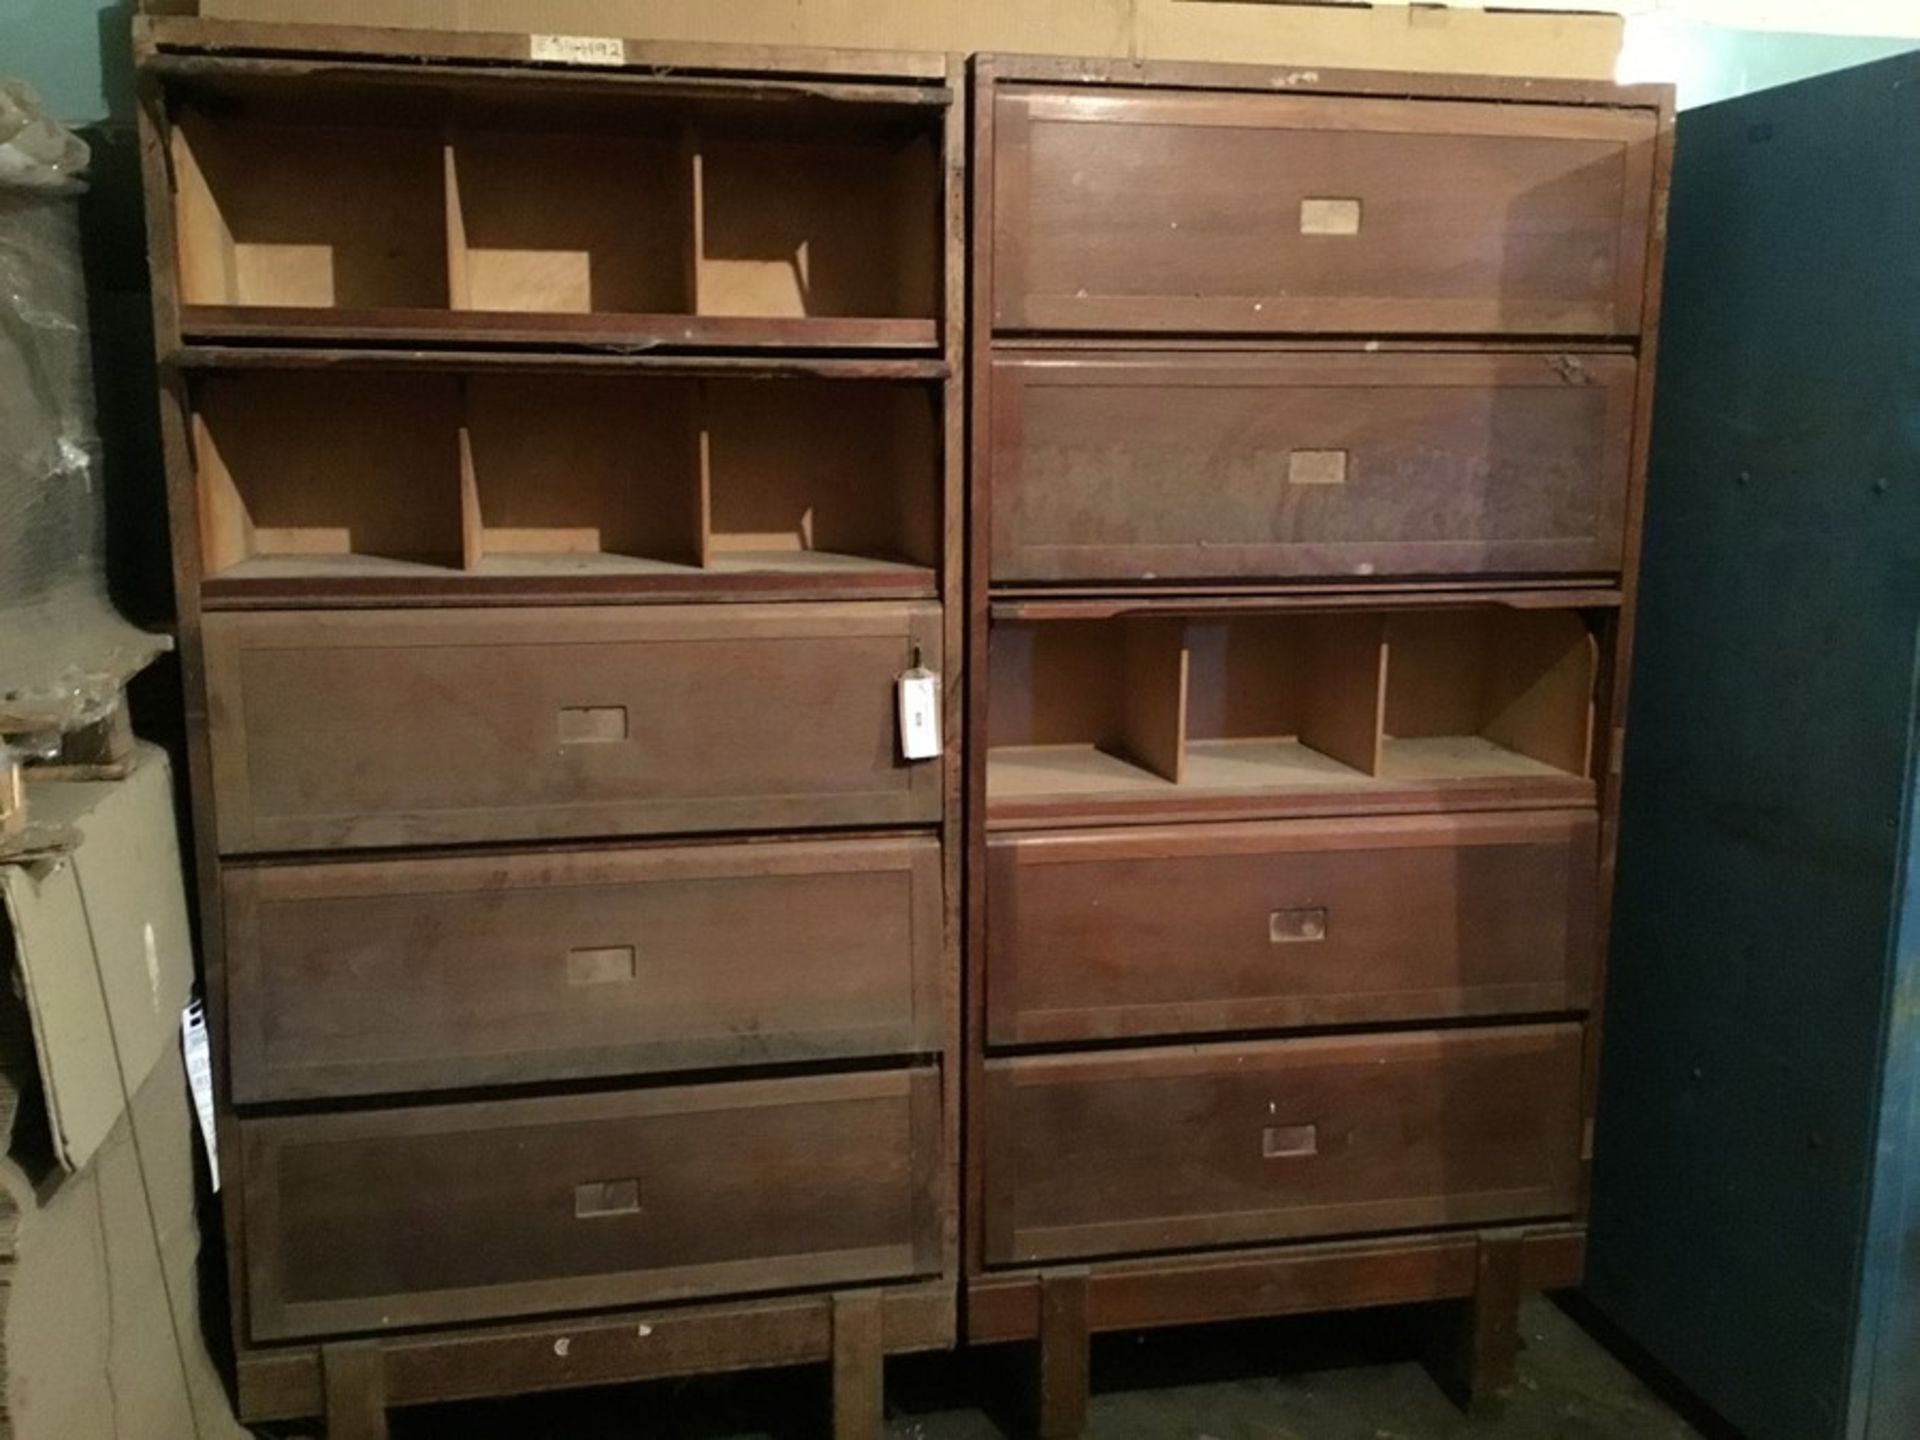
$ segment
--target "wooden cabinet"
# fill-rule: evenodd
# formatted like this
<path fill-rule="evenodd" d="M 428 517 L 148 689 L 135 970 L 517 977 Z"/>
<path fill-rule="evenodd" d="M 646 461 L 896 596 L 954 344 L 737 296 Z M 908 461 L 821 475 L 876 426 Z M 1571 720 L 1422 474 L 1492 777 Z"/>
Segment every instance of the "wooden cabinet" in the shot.
<path fill-rule="evenodd" d="M 961 729 L 964 67 L 947 57 L 631 45 L 584 68 L 543 65 L 526 35 L 433 35 L 144 17 L 136 25 L 156 328 L 193 777 L 240 1414 L 251 1423 L 317 1416 L 370 1437 L 389 1405 L 831 1360 L 839 1435 L 871 1440 L 885 1354 L 952 1344 L 957 1319 Z M 912 757 L 902 739 L 902 682 L 924 673 L 937 687 Z"/>
<path fill-rule="evenodd" d="M 1351 1305 L 1461 1300 L 1465 1390 L 1497 1387 L 1512 1362 L 1513 1309 L 1522 1286 L 1571 1284 L 1579 1275 L 1645 455 L 1672 99 L 1662 89 L 979 56 L 975 63 L 969 962 L 969 1334 L 981 1340 L 1039 1339 L 1043 1434 L 1073 1434 L 1083 1416 L 1088 1332 Z"/>

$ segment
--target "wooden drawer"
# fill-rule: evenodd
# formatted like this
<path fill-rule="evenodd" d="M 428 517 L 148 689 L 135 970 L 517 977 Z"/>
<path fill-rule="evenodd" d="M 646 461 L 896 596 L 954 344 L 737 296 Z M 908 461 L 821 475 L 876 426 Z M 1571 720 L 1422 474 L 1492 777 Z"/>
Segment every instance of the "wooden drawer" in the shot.
<path fill-rule="evenodd" d="M 893 684 L 917 648 L 930 668 L 940 665 L 939 607 L 930 604 L 857 604 L 212 614 L 204 622 L 215 798 L 221 850 L 242 852 L 658 832 L 936 822 L 941 812 L 941 764 L 900 759 Z"/>
<path fill-rule="evenodd" d="M 242 1121 L 251 1335 L 260 1340 L 901 1277 L 939 1270 L 939 1080 L 929 1069 Z"/>
<path fill-rule="evenodd" d="M 1003 87 L 994 109 L 992 277 L 995 327 L 1008 330 L 1626 335 L 1640 328 L 1657 122 L 1652 110 L 1274 95 L 1087 92 L 1043 87 Z"/>
<path fill-rule="evenodd" d="M 1579 1172 L 1581 1028 L 1564 1024 L 1312 1039 L 989 1061 L 984 1090 L 984 1256 L 996 1264 L 1446 1225 L 1483 1224 L 1567 1214 L 1575 1207 Z"/>
<path fill-rule="evenodd" d="M 988 838 L 987 1039 L 1007 1044 L 1578 1010 L 1589 1004 L 1595 958 L 1596 822 L 1591 813 L 1526 813 L 1182 826 Z"/>
<path fill-rule="evenodd" d="M 1633 420 L 1634 360 L 1620 355 L 1305 353 L 1092 356 L 1045 352 L 994 361 L 990 469 L 993 580 L 1016 581 L 1611 573 L 1621 569 Z"/>
<path fill-rule="evenodd" d="M 940 843 L 930 837 L 614 849 L 227 868 L 224 874 L 232 1091 L 242 1103 L 693 1068 L 937 1051 L 941 1034 L 942 873 Z"/>

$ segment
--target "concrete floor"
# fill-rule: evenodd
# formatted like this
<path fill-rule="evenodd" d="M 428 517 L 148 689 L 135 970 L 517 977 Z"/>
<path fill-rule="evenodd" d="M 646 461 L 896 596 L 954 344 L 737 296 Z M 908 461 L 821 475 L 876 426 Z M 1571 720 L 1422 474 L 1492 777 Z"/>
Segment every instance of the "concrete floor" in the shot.
<path fill-rule="evenodd" d="M 1099 1337 L 1094 1345 L 1090 1440 L 1699 1440 L 1700 1433 L 1667 1407 L 1554 1303 L 1536 1296 L 1525 1303 L 1518 1383 L 1497 1415 L 1469 1420 L 1448 1401 L 1417 1361 L 1432 1313 L 1394 1310 Z M 820 1440 L 825 1434 L 825 1369 L 814 1367 L 750 1377 L 664 1382 L 565 1396 L 427 1408 L 394 1416 L 394 1440 Z M 1029 1347 L 999 1347 L 952 1356 L 905 1357 L 889 1363 L 888 1426 L 892 1440 L 1018 1440 L 1025 1432 L 1024 1382 L 1032 1359 Z"/>

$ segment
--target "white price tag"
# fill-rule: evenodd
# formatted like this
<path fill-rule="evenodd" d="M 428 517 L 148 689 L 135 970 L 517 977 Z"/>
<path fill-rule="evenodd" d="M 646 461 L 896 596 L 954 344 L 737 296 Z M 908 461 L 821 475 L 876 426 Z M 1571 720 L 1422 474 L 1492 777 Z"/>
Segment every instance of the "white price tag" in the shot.
<path fill-rule="evenodd" d="M 580 65 L 624 65 L 626 61 L 625 40 L 614 37 L 533 34 L 529 36 L 531 60 Z"/>
<path fill-rule="evenodd" d="M 202 1001 L 195 1000 L 188 1005 L 182 1014 L 182 1039 L 186 1070 L 207 1157 L 212 1187 L 217 1194 L 221 1185 L 215 1128 L 210 1044 Z"/>
<path fill-rule="evenodd" d="M 897 677 L 900 739 L 903 756 L 908 760 L 936 759 L 942 752 L 942 733 L 939 698 L 940 679 L 933 671 L 916 666 Z"/>

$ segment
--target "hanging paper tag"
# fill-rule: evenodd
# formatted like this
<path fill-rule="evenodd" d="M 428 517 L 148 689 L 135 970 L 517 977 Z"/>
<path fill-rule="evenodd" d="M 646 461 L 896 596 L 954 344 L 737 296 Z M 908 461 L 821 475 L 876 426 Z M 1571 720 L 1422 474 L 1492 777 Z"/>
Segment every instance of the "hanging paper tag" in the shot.
<path fill-rule="evenodd" d="M 897 677 L 900 737 L 903 756 L 907 761 L 937 758 L 942 751 L 939 697 L 940 681 L 934 671 L 916 666 Z"/>
<path fill-rule="evenodd" d="M 212 1188 L 217 1194 L 221 1185 L 215 1128 L 210 1045 L 202 1001 L 193 1000 L 182 1014 L 182 1038 L 186 1070 L 207 1158 Z"/>

